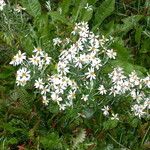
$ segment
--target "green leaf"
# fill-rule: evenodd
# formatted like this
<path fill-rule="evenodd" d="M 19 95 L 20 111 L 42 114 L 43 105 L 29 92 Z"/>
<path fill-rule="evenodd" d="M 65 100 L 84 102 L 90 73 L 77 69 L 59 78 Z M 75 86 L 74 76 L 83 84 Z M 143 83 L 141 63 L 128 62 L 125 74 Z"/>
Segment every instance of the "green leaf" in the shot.
<path fill-rule="evenodd" d="M 108 120 L 104 122 L 103 125 L 104 130 L 107 130 L 115 128 L 118 124 L 118 120 Z"/>
<path fill-rule="evenodd" d="M 26 10 L 31 16 L 36 17 L 40 15 L 41 15 L 41 8 L 40 4 L 38 0 L 21 0 L 21 4 L 24 5 L 22 6 L 26 8 Z"/>
<path fill-rule="evenodd" d="M 143 16 L 141 15 L 133 15 L 135 16 L 130 16 L 124 19 L 122 19 L 123 24 L 119 24 L 117 25 L 115 30 L 113 31 L 116 33 L 122 33 L 122 35 L 124 35 L 132 29 L 135 27 L 133 26 L 136 26 L 138 22 L 142 19 Z"/>
<path fill-rule="evenodd" d="M 6 79 L 11 76 L 14 72 L 14 68 L 10 66 L 4 66 L 5 71 L 1 72 L 0 75 L 0 79 Z"/>
<path fill-rule="evenodd" d="M 62 9 L 62 15 L 66 15 L 68 13 L 69 9 L 70 6 L 72 1 L 70 0 L 63 0 L 63 1 L 60 6 Z"/>
<path fill-rule="evenodd" d="M 70 25 L 69 20 L 68 20 L 58 12 L 56 11 L 51 12 L 49 13 L 51 17 L 53 22 L 57 21 L 61 21 L 60 22 L 65 24 Z"/>
<path fill-rule="evenodd" d="M 87 22 L 91 19 L 93 14 L 93 10 L 87 11 L 88 10 L 84 10 L 83 15 L 81 20 Z"/>
<path fill-rule="evenodd" d="M 135 38 L 135 42 L 139 45 L 141 40 L 142 28 L 143 27 L 140 26 L 136 27 Z"/>
<path fill-rule="evenodd" d="M 105 0 L 100 6 L 97 10 L 94 17 L 95 17 L 94 21 L 94 25 L 95 25 L 93 29 L 93 30 L 99 27 L 104 20 L 105 19 L 109 16 L 110 16 L 113 11 L 114 11 L 115 7 L 115 0 Z"/>

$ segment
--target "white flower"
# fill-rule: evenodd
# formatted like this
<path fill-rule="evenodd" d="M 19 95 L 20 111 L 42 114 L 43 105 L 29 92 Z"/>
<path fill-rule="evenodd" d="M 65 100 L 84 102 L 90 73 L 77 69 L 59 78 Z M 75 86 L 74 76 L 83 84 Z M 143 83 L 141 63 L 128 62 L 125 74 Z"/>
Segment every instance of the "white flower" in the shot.
<path fill-rule="evenodd" d="M 26 58 L 26 54 L 25 53 L 21 53 L 20 49 L 16 55 L 15 55 L 10 63 L 11 65 L 16 66 L 22 63 Z"/>
<path fill-rule="evenodd" d="M 17 85 L 19 85 L 24 86 L 29 79 L 30 81 L 30 71 L 26 70 L 28 69 L 24 67 L 22 68 L 17 71 L 17 74 L 16 81 Z"/>
<path fill-rule="evenodd" d="M 143 81 L 148 88 L 150 88 L 150 75 L 147 76 L 147 77 L 143 79 Z"/>
<path fill-rule="evenodd" d="M 107 93 L 107 91 L 103 85 L 99 85 L 101 86 L 98 88 L 100 94 L 103 95 Z"/>
<path fill-rule="evenodd" d="M 117 54 L 117 53 L 112 50 L 114 49 L 111 49 L 106 51 L 107 56 L 111 59 L 115 59 Z"/>
<path fill-rule="evenodd" d="M 87 2 L 86 7 L 83 7 L 88 11 L 94 10 L 92 8 L 92 5 L 89 5 Z"/>
<path fill-rule="evenodd" d="M 82 95 L 82 98 L 80 98 L 86 102 L 88 99 L 89 95 Z"/>
<path fill-rule="evenodd" d="M 62 74 L 63 75 L 67 75 L 65 74 L 69 73 L 69 67 L 67 67 L 67 63 L 59 61 L 57 69 L 58 73 Z"/>
<path fill-rule="evenodd" d="M 35 48 L 34 48 L 33 52 L 37 54 L 35 55 L 38 55 L 43 56 L 43 52 L 41 48 L 39 47 Z"/>
<path fill-rule="evenodd" d="M 67 99 L 72 100 L 75 98 L 75 91 L 69 91 L 69 93 L 67 97 Z"/>
<path fill-rule="evenodd" d="M 14 11 L 18 12 L 22 12 L 20 11 L 27 9 L 22 7 L 21 7 L 18 3 L 14 9 Z"/>
<path fill-rule="evenodd" d="M 3 9 L 6 4 L 4 0 L 0 0 L 0 11 L 4 10 Z"/>
<path fill-rule="evenodd" d="M 96 79 L 96 75 L 94 71 L 94 68 L 88 68 L 88 71 L 90 71 L 84 74 L 88 77 L 85 77 L 91 80 L 90 81 L 94 79 Z"/>
<path fill-rule="evenodd" d="M 41 57 L 36 55 L 32 55 L 32 56 L 33 57 L 29 58 L 29 62 L 33 64 L 34 65 L 38 66 L 39 65 L 41 61 Z"/>
<path fill-rule="evenodd" d="M 57 93 L 53 92 L 51 92 L 51 98 L 53 101 L 57 101 L 58 102 L 62 101 L 62 98 L 60 97 L 59 96 Z"/>
<path fill-rule="evenodd" d="M 46 52 L 43 56 L 43 60 L 44 59 L 46 65 L 49 65 L 51 61 L 51 56 L 50 58 Z"/>
<path fill-rule="evenodd" d="M 60 38 L 54 38 L 53 41 L 54 46 L 58 45 L 59 46 L 62 42 Z"/>
<path fill-rule="evenodd" d="M 110 110 L 109 106 L 103 106 L 105 107 L 100 110 L 102 110 L 104 115 L 107 116 L 109 115 L 109 110 Z"/>
<path fill-rule="evenodd" d="M 35 85 L 34 83 L 35 88 L 42 89 L 43 89 L 44 85 L 43 87 L 44 84 L 42 79 L 41 78 L 37 78 L 39 79 L 35 80 Z"/>
<path fill-rule="evenodd" d="M 129 73 L 129 80 L 132 87 L 137 86 L 141 84 L 141 80 L 140 79 L 137 75 L 135 71 L 133 71 L 133 73 L 132 71 L 130 75 Z"/>
<path fill-rule="evenodd" d="M 112 113 L 111 121 L 112 120 L 119 120 L 118 115 L 119 114 L 116 114 Z"/>
<path fill-rule="evenodd" d="M 139 117 L 140 118 L 146 113 L 144 112 L 145 106 L 136 104 L 134 105 L 133 105 L 131 109 L 134 113 L 134 115 Z"/>
<path fill-rule="evenodd" d="M 49 102 L 49 101 L 46 96 L 47 95 L 43 95 L 42 98 L 43 98 L 42 102 L 47 106 Z"/>
<path fill-rule="evenodd" d="M 42 95 L 46 95 L 47 92 L 50 92 L 49 86 L 47 85 L 45 86 L 43 86 L 42 90 L 41 88 L 41 93 Z"/>

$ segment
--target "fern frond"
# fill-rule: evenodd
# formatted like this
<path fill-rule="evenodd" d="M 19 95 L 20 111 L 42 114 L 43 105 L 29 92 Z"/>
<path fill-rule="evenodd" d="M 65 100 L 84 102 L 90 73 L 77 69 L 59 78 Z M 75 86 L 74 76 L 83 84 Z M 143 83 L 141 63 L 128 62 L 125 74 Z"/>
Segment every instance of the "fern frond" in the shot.
<path fill-rule="evenodd" d="M 74 150 L 75 149 L 79 146 L 79 144 L 83 143 L 86 137 L 86 133 L 85 129 L 81 129 L 81 130 L 77 136 L 75 136 L 77 137 L 73 139 L 73 145 L 72 149 Z"/>

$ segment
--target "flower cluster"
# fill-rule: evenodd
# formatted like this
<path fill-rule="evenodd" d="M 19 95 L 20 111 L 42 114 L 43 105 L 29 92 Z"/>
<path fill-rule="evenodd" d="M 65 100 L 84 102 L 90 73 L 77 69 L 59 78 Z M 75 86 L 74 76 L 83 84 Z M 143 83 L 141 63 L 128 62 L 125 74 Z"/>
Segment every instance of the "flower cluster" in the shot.
<path fill-rule="evenodd" d="M 6 4 L 4 0 L 0 0 L 0 11 L 4 10 L 3 9 Z"/>
<path fill-rule="evenodd" d="M 110 60 L 116 59 L 117 53 L 110 47 L 113 41 L 112 37 L 107 38 L 102 35 L 100 36 L 96 35 L 89 30 L 89 25 L 85 22 L 79 22 L 81 23 L 76 23 L 74 29 L 71 33 L 70 37 L 63 40 L 57 37 L 53 39 L 54 49 L 57 45 L 57 48 L 61 47 L 61 50 L 58 61 L 56 65 L 56 73 L 49 75 L 45 73 L 46 68 L 51 64 L 51 59 L 46 52 L 39 48 L 34 48 L 32 57 L 27 59 L 25 54 L 20 51 L 15 55 L 10 63 L 15 66 L 20 65 L 23 67 L 17 71 L 17 75 L 16 80 L 17 85 L 25 86 L 29 80 L 33 80 L 34 86 L 41 95 L 43 99 L 43 104 L 48 105 L 50 101 L 56 102 L 61 110 L 63 110 L 71 106 L 78 101 L 82 104 L 87 103 L 89 104 L 90 101 L 94 101 L 98 94 L 101 97 L 118 96 L 131 97 L 133 100 L 133 105 L 131 109 L 134 113 L 134 114 L 140 118 L 148 115 L 148 111 L 150 107 L 149 102 L 149 93 L 147 92 L 150 87 L 150 75 L 143 79 L 139 78 L 135 71 L 127 76 L 124 72 L 122 68 L 118 67 L 113 70 L 108 76 L 102 74 L 103 69 Z M 102 106 L 104 106 L 102 110 L 105 116 L 109 116 L 110 112 L 110 108 L 101 103 Z M 119 120 L 118 113 L 114 114 L 112 111 L 111 115 L 111 119 Z"/>
<path fill-rule="evenodd" d="M 136 117 L 137 116 L 140 118 L 145 116 L 149 117 L 149 113 L 148 113 L 150 106 L 150 94 L 149 96 L 148 90 L 150 87 L 150 76 L 145 77 L 147 78 L 142 78 L 138 77 L 137 73 L 135 71 L 131 72 L 128 76 L 125 76 L 124 73 L 123 68 L 117 67 L 118 68 L 114 68 L 113 72 L 109 74 L 109 78 L 110 77 L 113 84 L 110 90 L 110 96 L 112 93 L 114 97 L 117 95 L 123 95 L 130 96 L 134 101 L 133 100 L 133 105 L 131 109 L 134 113 Z"/>

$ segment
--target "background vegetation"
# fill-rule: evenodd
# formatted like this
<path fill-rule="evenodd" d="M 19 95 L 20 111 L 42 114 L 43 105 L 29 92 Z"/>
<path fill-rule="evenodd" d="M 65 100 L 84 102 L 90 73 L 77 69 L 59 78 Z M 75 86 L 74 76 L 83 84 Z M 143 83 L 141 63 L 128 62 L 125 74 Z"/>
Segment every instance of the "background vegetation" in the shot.
<path fill-rule="evenodd" d="M 150 149 L 150 120 L 138 119 L 132 116 L 128 116 L 125 112 L 122 116 L 122 120 L 118 123 L 108 121 L 102 114 L 101 108 L 91 109 L 82 109 L 80 108 L 70 109 L 60 112 L 54 104 L 47 107 L 42 105 L 40 98 L 35 97 L 31 89 L 19 88 L 15 86 L 15 74 L 16 70 L 9 63 L 13 55 L 19 50 L 26 52 L 27 54 L 31 54 L 33 47 L 40 47 L 48 53 L 53 58 L 57 61 L 61 50 L 52 44 L 52 39 L 58 37 L 64 38 L 68 36 L 76 22 L 85 21 L 89 22 L 90 28 L 95 33 L 101 33 L 107 36 L 113 36 L 115 40 L 113 47 L 118 52 L 118 59 L 110 65 L 116 66 L 118 65 L 125 68 L 126 72 L 136 70 L 140 76 L 144 76 L 150 69 L 150 0 L 50 0 L 47 4 L 45 0 L 7 0 L 7 5 L 0 13 L 0 63 L 0 150 L 14 149 L 25 150 L 41 149 L 48 150 L 68 150 L 72 149 L 87 150 L 146 150 Z M 13 10 L 18 4 L 25 8 L 27 8 L 19 13 Z M 128 101 L 119 105 L 115 105 L 120 107 L 120 112 L 128 106 Z M 92 10 L 88 12 L 85 8 L 87 3 L 92 6 Z"/>

